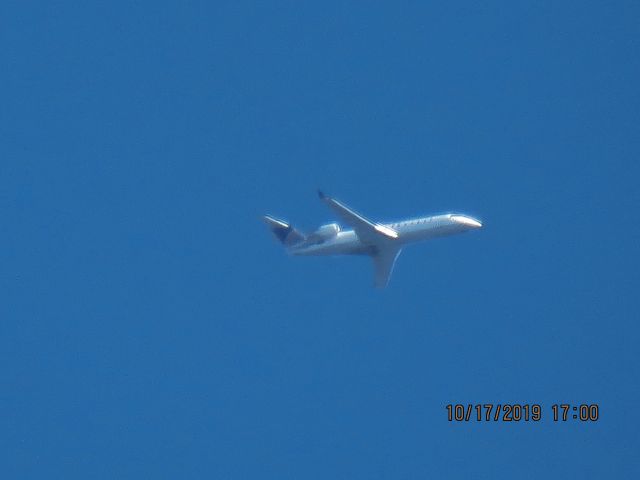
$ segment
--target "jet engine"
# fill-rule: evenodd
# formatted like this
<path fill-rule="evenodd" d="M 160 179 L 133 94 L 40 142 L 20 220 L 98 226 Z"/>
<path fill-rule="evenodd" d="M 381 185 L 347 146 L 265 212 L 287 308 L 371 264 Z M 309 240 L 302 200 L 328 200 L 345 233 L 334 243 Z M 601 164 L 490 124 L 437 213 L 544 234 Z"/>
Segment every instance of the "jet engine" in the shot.
<path fill-rule="evenodd" d="M 327 240 L 337 235 L 340 230 L 340 226 L 336 223 L 329 224 L 323 225 L 316 230 L 312 235 L 313 238 L 323 241 Z"/>

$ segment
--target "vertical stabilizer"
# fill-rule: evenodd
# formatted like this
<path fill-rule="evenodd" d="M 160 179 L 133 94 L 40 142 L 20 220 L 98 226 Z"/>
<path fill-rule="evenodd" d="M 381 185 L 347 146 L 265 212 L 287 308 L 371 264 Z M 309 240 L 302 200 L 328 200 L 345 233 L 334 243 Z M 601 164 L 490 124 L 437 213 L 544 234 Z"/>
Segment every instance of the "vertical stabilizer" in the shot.
<path fill-rule="evenodd" d="M 305 236 L 286 222 L 267 215 L 262 218 L 267 224 L 272 232 L 276 237 L 284 246 L 289 247 L 300 243 L 305 240 Z"/>

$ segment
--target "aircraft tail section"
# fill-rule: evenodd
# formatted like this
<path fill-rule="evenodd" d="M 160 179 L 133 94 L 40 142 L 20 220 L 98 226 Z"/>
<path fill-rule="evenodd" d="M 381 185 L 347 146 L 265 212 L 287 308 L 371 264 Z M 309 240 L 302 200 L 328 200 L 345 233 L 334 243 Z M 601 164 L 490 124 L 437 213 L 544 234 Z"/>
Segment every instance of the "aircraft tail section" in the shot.
<path fill-rule="evenodd" d="M 306 237 L 288 223 L 282 220 L 277 219 L 266 214 L 263 219 L 277 239 L 286 247 L 290 247 L 298 244 L 304 241 Z"/>

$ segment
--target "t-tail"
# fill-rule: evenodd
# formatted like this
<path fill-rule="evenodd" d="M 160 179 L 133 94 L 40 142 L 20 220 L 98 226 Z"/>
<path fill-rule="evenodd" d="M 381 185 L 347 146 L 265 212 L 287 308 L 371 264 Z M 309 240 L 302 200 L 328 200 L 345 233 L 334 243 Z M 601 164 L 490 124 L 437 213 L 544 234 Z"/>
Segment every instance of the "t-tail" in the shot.
<path fill-rule="evenodd" d="M 270 216 L 264 215 L 263 219 L 278 240 L 287 248 L 294 246 L 303 242 L 306 237 L 300 232 L 294 228 L 288 223 Z"/>

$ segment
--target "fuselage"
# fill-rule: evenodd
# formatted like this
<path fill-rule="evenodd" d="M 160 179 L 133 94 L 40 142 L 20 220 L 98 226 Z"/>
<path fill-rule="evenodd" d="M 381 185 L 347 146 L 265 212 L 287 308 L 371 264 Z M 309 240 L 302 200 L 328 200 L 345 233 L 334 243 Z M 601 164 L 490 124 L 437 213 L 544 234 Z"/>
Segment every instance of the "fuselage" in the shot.
<path fill-rule="evenodd" d="M 385 240 L 399 246 L 439 237 L 461 233 L 481 227 L 482 223 L 476 219 L 463 214 L 452 213 L 446 214 L 422 217 L 394 222 L 381 224 L 398 232 L 398 237 L 394 239 Z M 371 254 L 372 246 L 362 243 L 353 229 L 340 231 L 333 237 L 321 241 L 308 243 L 304 242 L 289 249 L 290 253 L 296 255 L 328 255 L 351 254 Z"/>

